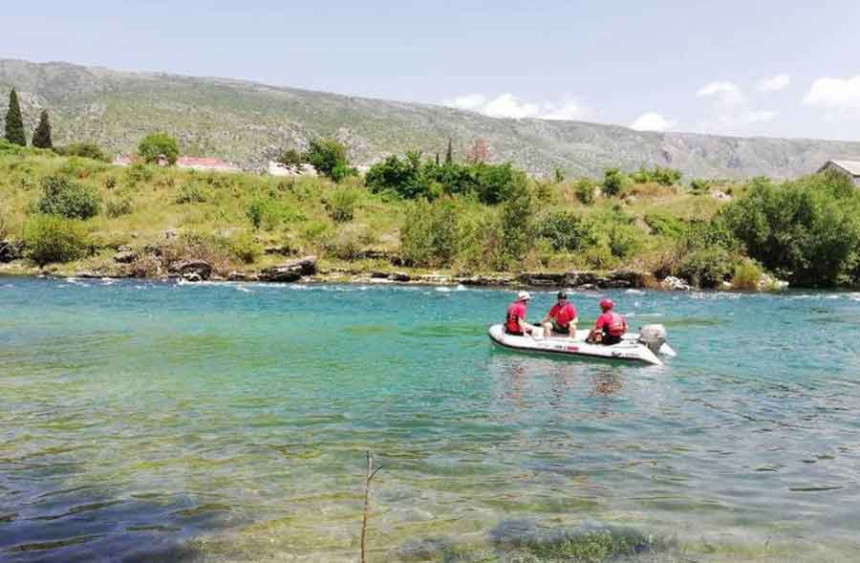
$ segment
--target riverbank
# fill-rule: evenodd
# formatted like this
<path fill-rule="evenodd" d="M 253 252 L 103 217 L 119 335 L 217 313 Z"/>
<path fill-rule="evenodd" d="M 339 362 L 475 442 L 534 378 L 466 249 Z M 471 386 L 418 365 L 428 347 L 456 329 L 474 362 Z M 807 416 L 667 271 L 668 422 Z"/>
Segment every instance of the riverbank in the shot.
<path fill-rule="evenodd" d="M 239 174 L 202 173 L 140 164 L 123 168 L 88 159 L 29 152 L 0 155 L 0 273 L 89 277 L 202 280 L 317 281 L 547 287 L 768 289 L 785 287 L 767 270 L 783 273 L 797 287 L 847 287 L 860 280 L 852 207 L 858 198 L 839 192 L 837 199 L 809 204 L 827 211 L 808 228 L 804 214 L 755 234 L 743 231 L 744 225 L 765 223 L 745 220 L 746 214 L 763 214 L 755 205 L 735 206 L 735 200 L 750 201 L 761 192 L 771 199 L 791 189 L 802 192 L 790 202 L 842 189 L 827 178 L 809 178 L 798 187 L 693 182 L 665 185 L 646 179 L 611 175 L 619 184 L 612 193 L 591 179 L 544 181 L 510 173 L 517 195 L 499 203 L 483 203 L 468 193 L 437 196 L 431 201 L 406 199 L 391 191 L 370 190 L 362 177 L 351 177 L 338 184 L 316 176 L 279 178 Z M 288 263 L 308 254 L 319 258 L 313 272 L 291 272 Z"/>

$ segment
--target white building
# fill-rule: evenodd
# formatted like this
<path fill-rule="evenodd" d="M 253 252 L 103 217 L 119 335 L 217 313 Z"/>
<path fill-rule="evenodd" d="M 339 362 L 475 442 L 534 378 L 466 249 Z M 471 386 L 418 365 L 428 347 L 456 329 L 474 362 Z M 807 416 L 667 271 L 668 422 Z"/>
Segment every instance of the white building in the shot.
<path fill-rule="evenodd" d="M 831 171 L 848 176 L 853 181 L 855 186 L 860 187 L 860 160 L 828 160 L 818 171 L 819 173 L 824 172 Z"/>

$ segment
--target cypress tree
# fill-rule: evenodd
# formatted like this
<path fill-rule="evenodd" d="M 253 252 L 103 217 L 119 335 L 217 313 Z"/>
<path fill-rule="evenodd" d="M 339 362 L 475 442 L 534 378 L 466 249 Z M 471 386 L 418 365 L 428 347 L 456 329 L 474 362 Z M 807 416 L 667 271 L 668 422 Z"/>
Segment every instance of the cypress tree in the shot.
<path fill-rule="evenodd" d="M 42 110 L 39 123 L 33 134 L 32 141 L 32 145 L 37 148 L 52 149 L 53 147 L 52 143 L 51 128 L 47 110 Z"/>
<path fill-rule="evenodd" d="M 452 164 L 453 162 L 453 155 L 452 140 L 450 137 L 449 139 L 445 160 L 445 164 Z"/>
<path fill-rule="evenodd" d="M 8 142 L 22 146 L 26 146 L 27 143 L 24 128 L 22 115 L 16 90 L 13 87 L 10 94 L 10 98 L 9 107 L 6 115 L 5 124 L 5 137 Z"/>

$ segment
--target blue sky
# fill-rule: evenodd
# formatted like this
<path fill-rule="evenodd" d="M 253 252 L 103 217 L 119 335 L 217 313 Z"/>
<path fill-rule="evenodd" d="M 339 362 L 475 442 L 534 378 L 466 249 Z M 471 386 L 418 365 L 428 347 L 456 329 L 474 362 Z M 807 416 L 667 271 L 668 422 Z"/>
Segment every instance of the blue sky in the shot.
<path fill-rule="evenodd" d="M 220 1 L 47 1 L 3 3 L 0 56 L 37 61 L 58 60 L 116 68 L 250 79 L 266 83 L 390 99 L 452 105 L 494 116 L 586 120 L 648 128 L 725 134 L 860 139 L 860 4 L 857 0 L 783 1 L 568 1 L 520 2 L 508 1 L 358 2 Z"/>

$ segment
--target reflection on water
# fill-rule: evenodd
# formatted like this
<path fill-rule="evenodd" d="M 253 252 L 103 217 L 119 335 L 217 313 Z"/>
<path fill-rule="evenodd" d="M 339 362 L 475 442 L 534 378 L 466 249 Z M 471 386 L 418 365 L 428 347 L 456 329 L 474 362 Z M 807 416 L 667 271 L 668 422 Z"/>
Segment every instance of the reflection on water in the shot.
<path fill-rule="evenodd" d="M 97 558 L 239 560 L 302 557 L 318 560 L 356 560 L 365 451 L 371 449 L 385 469 L 375 478 L 369 544 L 375 559 L 493 560 L 501 556 L 566 560 L 586 552 L 622 557 L 716 560 L 761 559 L 852 560 L 860 556 L 856 530 L 860 517 L 857 404 L 860 399 L 859 315 L 860 305 L 853 294 L 761 295 L 614 293 L 619 309 L 642 322 L 665 322 L 678 355 L 664 367 L 615 366 L 530 357 L 492 350 L 485 329 L 499 317 L 511 295 L 499 291 L 345 286 L 189 285 L 8 280 L 0 293 L 0 554 L 3 561 L 90 560 Z M 574 296 L 583 315 L 593 311 L 595 296 Z M 532 304 L 536 316 L 554 297 L 542 291 Z M 816 346 L 798 326 L 816 325 Z"/>

